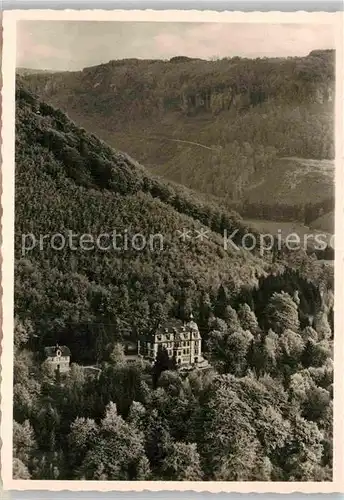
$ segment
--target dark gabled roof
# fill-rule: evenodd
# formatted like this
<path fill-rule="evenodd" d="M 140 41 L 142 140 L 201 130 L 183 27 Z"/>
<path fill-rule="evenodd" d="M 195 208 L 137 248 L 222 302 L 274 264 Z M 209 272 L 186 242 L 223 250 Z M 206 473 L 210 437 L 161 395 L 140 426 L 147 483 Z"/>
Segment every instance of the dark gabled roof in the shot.
<path fill-rule="evenodd" d="M 144 341 L 150 341 L 154 339 L 155 335 L 166 334 L 174 334 L 176 340 L 184 338 L 184 334 L 189 334 L 191 329 L 192 332 L 197 332 L 200 338 L 198 326 L 192 319 L 188 322 L 184 322 L 181 320 L 176 318 L 172 318 L 154 328 L 149 334 L 143 334 L 139 335 L 139 340 Z"/>
<path fill-rule="evenodd" d="M 59 349 L 61 352 L 61 356 L 71 356 L 71 354 L 70 349 L 66 346 L 49 346 L 44 348 L 44 352 L 47 358 L 48 357 L 53 357 L 56 355 L 56 351 Z"/>

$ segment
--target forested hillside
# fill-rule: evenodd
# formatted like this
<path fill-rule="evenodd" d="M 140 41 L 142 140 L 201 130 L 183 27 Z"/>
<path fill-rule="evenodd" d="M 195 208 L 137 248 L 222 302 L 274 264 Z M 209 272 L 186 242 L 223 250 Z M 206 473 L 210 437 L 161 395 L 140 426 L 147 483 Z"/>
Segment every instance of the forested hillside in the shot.
<path fill-rule="evenodd" d="M 320 160 L 334 160 L 334 50 L 313 51 L 306 57 L 247 59 L 237 57 L 213 61 L 175 57 L 169 61 L 143 60 L 134 59 L 114 61 L 77 72 L 68 72 L 51 75 L 42 74 L 26 76 L 26 81 L 30 88 L 69 114 L 78 123 L 107 141 L 110 145 L 128 152 L 152 171 L 196 190 L 222 198 L 245 216 L 249 203 L 248 217 L 263 204 L 268 204 L 272 219 L 276 211 L 283 219 L 304 221 L 305 204 L 333 204 L 334 167 L 333 162 L 324 163 Z M 306 168 L 301 159 L 313 159 L 312 168 Z M 279 159 L 289 157 L 288 168 L 284 168 Z M 290 184 L 290 172 L 296 182 Z M 250 189 L 259 184 L 253 195 Z M 320 215 L 319 211 L 314 214 L 314 220 Z"/>
<path fill-rule="evenodd" d="M 332 405 L 333 271 L 302 251 L 267 252 L 261 255 L 258 247 L 250 252 L 239 245 L 248 229 L 239 216 L 183 187 L 161 181 L 126 154 L 113 149 L 69 120 L 63 112 L 41 102 L 25 89 L 19 77 L 16 98 L 15 256 L 14 477 L 41 479 L 146 480 L 243 480 L 310 481 L 330 480 L 332 472 Z M 192 311 L 200 328 L 211 369 L 183 376 L 157 361 L 155 372 L 144 362 L 127 363 L 120 343 L 125 339 L 135 340 L 139 333 L 152 330 L 169 316 L 186 319 Z M 111 250 L 51 247 L 51 235 L 108 233 L 114 230 L 129 235 L 162 234 L 164 246 L 137 250 L 130 247 Z M 57 341 L 70 347 L 74 364 L 68 376 L 56 380 L 39 357 L 42 348 Z M 240 249 L 223 248 L 223 230 L 238 230 L 235 240 Z M 22 251 L 23 235 L 46 236 L 34 249 Z M 180 239 L 179 230 L 208 231 L 207 238 Z M 102 370 L 99 378 L 88 376 L 82 365 L 97 364 Z"/>

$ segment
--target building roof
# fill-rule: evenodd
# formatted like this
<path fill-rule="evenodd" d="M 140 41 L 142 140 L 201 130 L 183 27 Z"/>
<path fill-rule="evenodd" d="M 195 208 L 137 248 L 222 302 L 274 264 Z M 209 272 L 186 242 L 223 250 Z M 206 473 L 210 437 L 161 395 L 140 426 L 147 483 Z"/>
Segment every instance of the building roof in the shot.
<path fill-rule="evenodd" d="M 70 349 L 66 346 L 62 346 L 56 345 L 54 346 L 49 346 L 44 348 L 44 352 L 47 358 L 48 357 L 52 357 L 56 356 L 57 349 L 61 351 L 61 356 L 69 356 L 70 358 L 71 354 Z"/>
<path fill-rule="evenodd" d="M 196 322 L 192 320 L 191 321 L 187 323 L 187 326 L 192 329 L 194 330 L 198 330 L 198 326 Z"/>

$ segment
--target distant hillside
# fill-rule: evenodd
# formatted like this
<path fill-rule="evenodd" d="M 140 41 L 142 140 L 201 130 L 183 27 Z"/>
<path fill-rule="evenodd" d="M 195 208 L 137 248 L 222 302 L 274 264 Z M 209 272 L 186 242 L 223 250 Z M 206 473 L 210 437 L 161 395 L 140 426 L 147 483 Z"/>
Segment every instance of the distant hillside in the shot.
<path fill-rule="evenodd" d="M 206 324 L 199 315 L 201 301 L 209 300 L 216 305 L 220 287 L 227 287 L 226 298 L 234 304 L 243 293 L 246 301 L 269 275 L 270 283 L 264 294 L 279 290 L 305 290 L 304 312 L 310 313 L 320 299 L 317 289 L 323 278 L 324 268 L 296 251 L 290 257 L 298 268 L 303 258 L 302 274 L 291 269 L 284 273 L 286 260 L 273 263 L 271 252 L 259 257 L 259 250 L 223 249 L 223 230 L 237 231 L 237 244 L 248 229 L 236 214 L 225 211 L 214 203 L 206 202 L 183 187 L 169 185 L 154 177 L 126 154 L 113 150 L 94 136 L 79 128 L 60 111 L 40 102 L 23 88 L 19 78 L 17 91 L 16 128 L 16 175 L 15 184 L 16 222 L 15 315 L 21 321 L 30 320 L 38 337 L 38 347 L 57 341 L 68 344 L 77 359 L 87 361 L 101 360 L 109 354 L 109 344 L 122 337 L 150 327 L 167 315 L 183 315 L 183 311 L 192 309 L 201 325 Z M 145 247 L 139 251 L 130 245 L 111 248 L 106 251 L 97 247 L 86 251 L 75 244 L 81 235 L 99 236 L 114 231 L 127 236 L 129 243 L 138 232 L 147 239 L 152 235 L 163 235 L 163 247 Z M 34 249 L 22 249 L 22 234 L 34 234 L 38 243 Z M 69 245 L 62 245 L 70 231 L 75 232 L 74 249 Z M 183 228 L 191 231 L 194 238 L 179 238 Z M 202 228 L 208 234 L 203 240 L 195 237 Z M 257 298 L 257 307 L 267 299 L 261 293 Z M 38 239 L 45 236 L 39 249 Z"/>
<path fill-rule="evenodd" d="M 185 58 L 173 58 L 169 61 L 132 59 L 116 60 L 80 71 L 55 73 L 52 79 L 44 73 L 33 75 L 30 81 L 31 87 L 43 95 L 53 97 L 63 103 L 68 104 L 68 97 L 75 92 L 79 95 L 76 110 L 82 102 L 87 112 L 94 111 L 110 116 L 113 111 L 126 113 L 122 121 L 131 121 L 131 114 L 140 117 L 159 115 L 163 112 L 170 111 L 182 112 L 187 115 L 208 112 L 215 116 L 231 109 L 242 111 L 266 102 L 276 101 L 280 104 L 291 103 L 312 103 L 329 101 L 334 91 L 334 51 L 313 51 L 307 57 L 248 59 L 236 57 L 213 61 Z"/>
<path fill-rule="evenodd" d="M 77 358 L 94 360 L 95 356 L 102 358 L 108 344 L 128 331 L 128 324 L 132 335 L 136 328 L 143 329 L 152 324 L 162 315 L 178 312 L 179 302 L 189 291 L 193 293 L 194 306 L 206 291 L 216 295 L 219 285 L 227 283 L 234 295 L 245 285 L 252 288 L 257 285 L 259 277 L 265 276 L 270 264 L 248 251 L 224 250 L 221 234 L 225 226 L 230 232 L 238 228 L 241 235 L 247 230 L 237 215 L 224 212 L 217 206 L 204 202 L 183 187 L 169 186 L 154 178 L 126 154 L 115 151 L 71 122 L 62 112 L 38 101 L 21 87 L 19 81 L 17 93 L 16 130 L 16 276 L 15 292 L 16 314 L 21 320 L 28 318 L 33 322 L 41 345 L 46 345 L 58 339 L 68 343 L 74 353 L 78 344 Z M 49 244 L 41 251 L 37 248 L 22 255 L 20 234 L 49 235 L 60 233 L 66 237 L 69 229 L 80 235 L 85 234 L 98 235 L 116 230 L 118 234 L 127 234 L 129 241 L 137 232 L 148 238 L 152 234 L 163 235 L 163 251 L 126 249 L 122 247 L 105 251 L 98 249 L 88 252 L 79 248 L 73 251 L 68 247 L 56 252 Z M 179 235 L 183 228 L 194 231 L 203 227 L 209 232 L 203 242 L 194 238 L 183 242 Z"/>
<path fill-rule="evenodd" d="M 114 61 L 75 72 L 28 75 L 24 78 L 27 85 L 49 102 L 66 111 L 71 118 L 115 147 L 126 151 L 155 173 L 199 191 L 221 198 L 244 213 L 244 202 L 253 196 L 257 206 L 265 201 L 266 186 L 271 180 L 275 186 L 280 174 L 280 157 L 333 160 L 334 154 L 334 124 L 333 103 L 334 81 L 334 51 L 313 51 L 307 57 L 250 59 L 236 57 L 217 61 L 206 61 L 179 57 L 168 61 L 131 59 Z M 318 204 L 324 197 L 333 196 L 329 169 L 324 171 L 313 162 L 311 169 L 295 168 L 298 163 L 291 159 L 289 165 L 297 176 L 297 183 L 302 187 L 297 198 L 292 191 L 275 191 L 274 201 L 290 209 L 301 200 L 301 206 L 295 208 L 292 219 L 303 211 L 305 202 Z M 319 198 L 313 194 L 313 187 L 322 183 L 326 185 Z M 252 189 L 259 181 L 262 188 Z"/>

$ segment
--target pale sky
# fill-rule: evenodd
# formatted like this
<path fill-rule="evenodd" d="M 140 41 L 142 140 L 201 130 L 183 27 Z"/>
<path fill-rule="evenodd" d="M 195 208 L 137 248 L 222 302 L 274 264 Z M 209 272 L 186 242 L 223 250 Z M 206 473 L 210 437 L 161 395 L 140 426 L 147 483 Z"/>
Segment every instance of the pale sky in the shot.
<path fill-rule="evenodd" d="M 248 57 L 298 56 L 307 55 L 311 50 L 335 48 L 334 31 L 332 25 L 292 24 L 259 24 L 195 23 L 132 22 L 74 21 L 19 21 L 18 25 L 17 38 L 17 66 L 38 69 L 65 70 L 78 70 L 85 67 L 107 62 L 114 59 L 132 58 L 155 59 L 168 59 L 174 56 L 183 56 L 204 58 L 241 56 Z"/>

